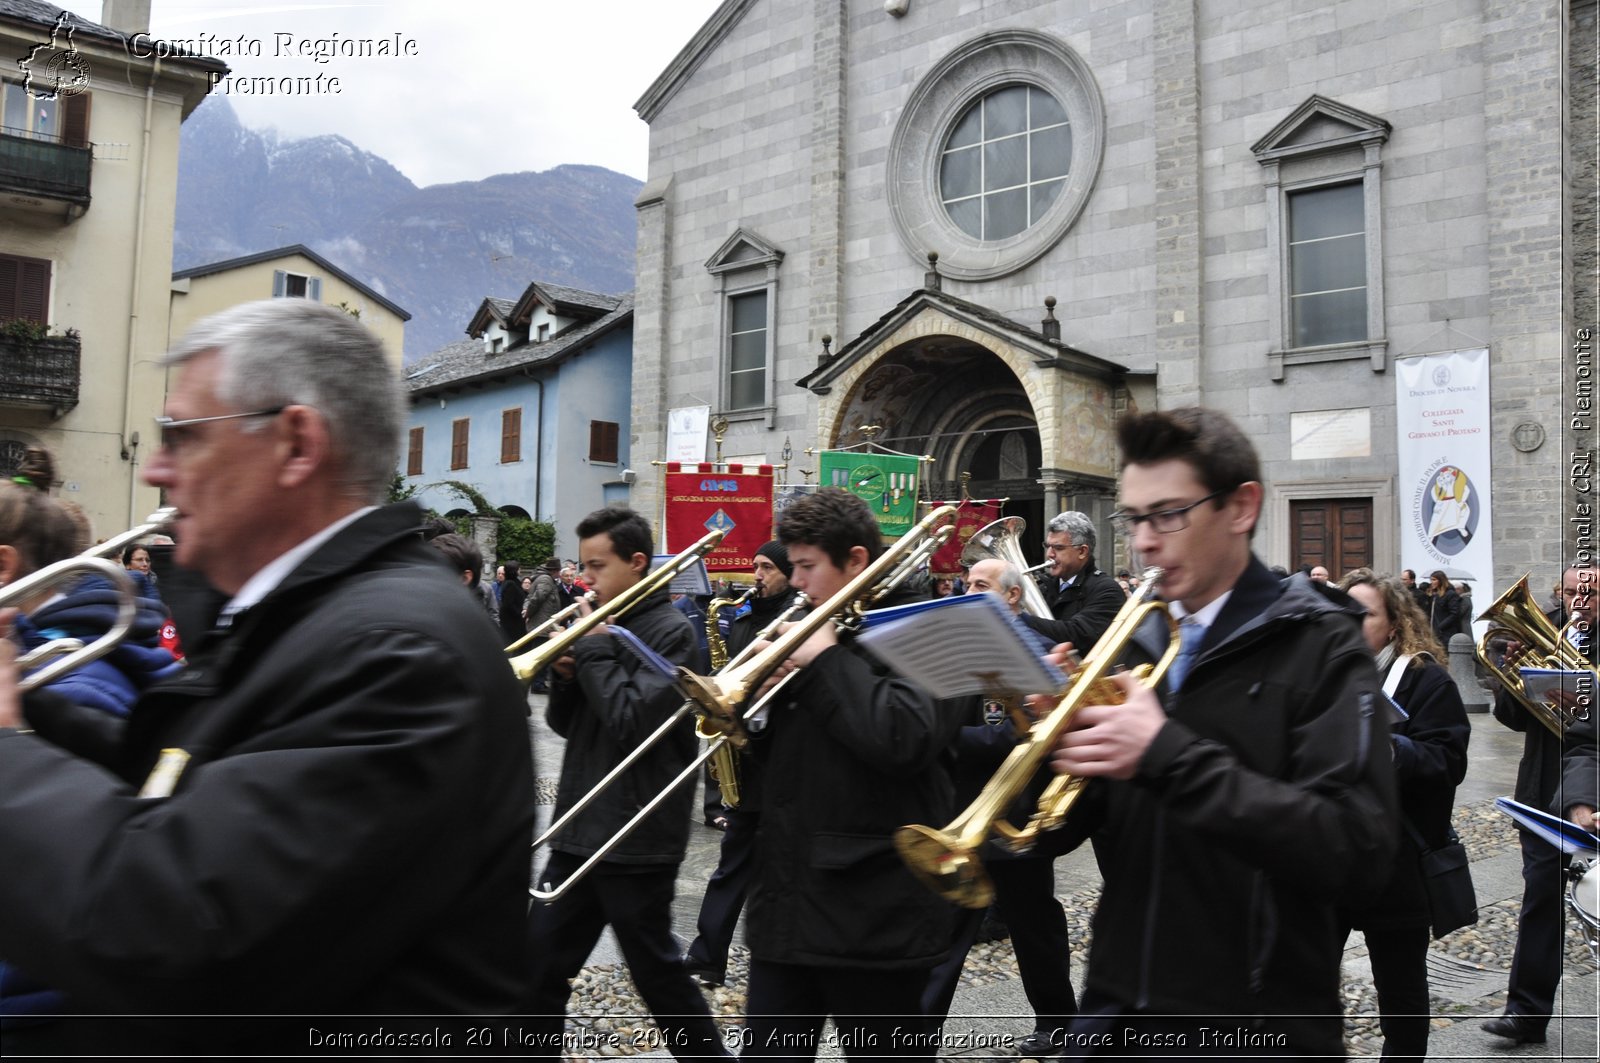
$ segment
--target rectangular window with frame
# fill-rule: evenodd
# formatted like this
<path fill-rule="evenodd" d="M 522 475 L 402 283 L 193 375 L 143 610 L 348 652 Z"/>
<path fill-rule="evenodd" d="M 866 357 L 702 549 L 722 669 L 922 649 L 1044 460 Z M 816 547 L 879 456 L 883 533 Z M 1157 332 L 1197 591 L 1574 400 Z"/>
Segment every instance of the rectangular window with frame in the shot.
<path fill-rule="evenodd" d="M 1363 183 L 1358 181 L 1290 193 L 1288 199 L 1290 311 L 1293 347 L 1310 347 L 1368 340 L 1365 210 Z"/>
<path fill-rule="evenodd" d="M 619 424 L 615 422 L 592 420 L 589 458 L 589 462 L 615 464 L 619 459 Z"/>
<path fill-rule="evenodd" d="M 522 457 L 521 448 L 521 433 L 522 409 L 518 407 L 502 410 L 501 443 L 500 463 L 510 463 L 520 461 Z"/>
<path fill-rule="evenodd" d="M 89 148 L 88 127 L 91 93 L 83 92 L 47 99 L 30 95 L 23 84 L 7 80 L 0 83 L 0 125 L 7 136 L 57 143 L 79 148 Z"/>
<path fill-rule="evenodd" d="M 423 452 L 424 428 L 419 426 L 409 429 L 407 455 L 407 476 L 421 476 L 423 471 Z"/>
<path fill-rule="evenodd" d="M 768 292 L 763 289 L 730 296 L 728 300 L 728 314 L 729 326 L 726 387 L 727 407 L 734 410 L 758 408 L 766 404 L 768 345 Z"/>
<path fill-rule="evenodd" d="M 39 325 L 49 325 L 49 299 L 53 264 L 47 260 L 0 254 L 0 321 L 20 320 Z"/>
<path fill-rule="evenodd" d="M 321 278 L 277 269 L 274 273 L 273 298 L 292 297 L 301 297 L 320 301 L 321 291 Z"/>
<path fill-rule="evenodd" d="M 452 436 L 450 469 L 455 470 L 468 468 L 468 447 L 470 418 L 462 418 L 452 421 Z"/>

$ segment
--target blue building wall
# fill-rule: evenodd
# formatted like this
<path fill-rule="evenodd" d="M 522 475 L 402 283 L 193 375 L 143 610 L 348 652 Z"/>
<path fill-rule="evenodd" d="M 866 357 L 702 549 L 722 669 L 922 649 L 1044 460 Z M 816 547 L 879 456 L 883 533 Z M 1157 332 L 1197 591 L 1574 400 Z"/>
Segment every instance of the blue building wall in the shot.
<path fill-rule="evenodd" d="M 407 426 L 424 428 L 422 475 L 405 478 L 423 505 L 443 513 L 472 507 L 448 490 L 428 485 L 451 479 L 471 484 L 498 507 L 518 506 L 534 518 L 554 522 L 558 556 L 575 559 L 578 545 L 572 527 L 586 514 L 629 490 L 620 484 L 629 456 L 632 346 L 632 321 L 619 326 L 560 364 L 547 369 L 532 368 L 504 383 L 443 394 L 413 396 Z M 591 420 L 617 422 L 619 462 L 614 465 L 588 462 Z M 515 407 L 522 408 L 522 444 L 520 460 L 501 462 L 502 411 Z M 452 424 L 462 418 L 470 418 L 467 468 L 450 469 Z"/>

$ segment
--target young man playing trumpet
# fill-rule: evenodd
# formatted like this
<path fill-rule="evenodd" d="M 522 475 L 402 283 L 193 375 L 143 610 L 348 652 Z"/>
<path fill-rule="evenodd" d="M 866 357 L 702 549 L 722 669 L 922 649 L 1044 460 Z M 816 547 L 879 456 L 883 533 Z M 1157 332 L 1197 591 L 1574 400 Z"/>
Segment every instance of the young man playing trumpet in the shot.
<path fill-rule="evenodd" d="M 690 979 L 671 931 L 671 907 L 678 870 L 686 851 L 693 786 L 682 786 L 569 892 L 550 904 L 534 904 L 529 913 L 529 959 L 532 965 L 531 996 L 526 1010 L 537 1017 L 536 1057 L 558 1058 L 570 985 L 607 925 L 611 926 L 640 995 L 655 1017 L 666 1045 L 677 1058 L 726 1057 L 702 995 Z M 553 816 L 558 818 L 616 769 L 617 765 L 679 708 L 682 700 L 671 679 L 651 669 L 601 624 L 551 665 L 547 723 L 567 741 Z M 687 717 L 610 785 L 550 845 L 552 852 L 538 880 L 545 890 L 561 884 L 630 820 L 642 803 L 668 785 L 694 757 L 696 744 L 692 720 Z M 652 557 L 653 537 L 646 520 L 628 508 L 613 506 L 589 514 L 577 527 L 584 576 L 596 596 L 594 609 L 600 612 L 646 577 Z M 615 619 L 673 665 L 688 666 L 698 655 L 697 635 L 663 587 Z"/>
<path fill-rule="evenodd" d="M 805 642 L 779 670 L 799 672 L 776 696 L 751 744 L 763 774 L 761 826 L 745 925 L 751 972 L 742 1057 L 812 1058 L 825 1017 L 832 1015 L 851 1058 L 889 1055 L 934 1058 L 933 1027 L 921 1015 L 920 997 L 930 971 L 948 949 L 950 906 L 919 883 L 896 856 L 891 835 L 907 822 L 945 822 L 952 810 L 952 785 L 942 762 L 960 722 L 954 712 L 880 664 L 829 623 Z M 791 505 L 777 531 L 793 570 L 789 582 L 818 608 L 862 573 L 882 549 L 879 528 L 865 501 L 845 491 L 827 487 Z"/>
<path fill-rule="evenodd" d="M 1124 672 L 1111 677 L 1125 702 L 1082 706 L 1054 751 L 1054 770 L 1091 780 L 1055 845 L 1064 849 L 1092 835 L 1106 885 L 1095 915 L 1085 994 L 1066 1043 L 1069 1055 L 1247 1056 L 1342 1055 L 1341 936 L 1336 907 L 1391 857 L 1395 842 L 1395 792 L 1376 673 L 1361 635 L 1362 611 L 1340 592 L 1312 586 L 1303 575 L 1280 583 L 1250 550 L 1264 495 L 1254 447 L 1232 421 L 1216 411 L 1194 407 L 1128 416 L 1118 427 L 1123 467 L 1116 522 L 1143 563 L 1163 570 L 1159 588 L 1179 626 L 1181 648 L 1158 693 Z M 1156 659 L 1169 644 L 1169 626 L 1153 615 L 1124 647 L 1098 647 L 1128 662 Z"/>

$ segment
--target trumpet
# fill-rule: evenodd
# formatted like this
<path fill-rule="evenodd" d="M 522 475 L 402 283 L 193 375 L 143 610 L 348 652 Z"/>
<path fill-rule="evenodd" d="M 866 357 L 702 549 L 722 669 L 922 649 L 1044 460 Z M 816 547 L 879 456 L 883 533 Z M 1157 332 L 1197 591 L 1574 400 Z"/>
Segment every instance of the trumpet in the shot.
<path fill-rule="evenodd" d="M 610 773 L 533 843 L 537 849 L 691 712 L 701 714 L 699 734 L 718 736 L 558 886 L 550 889 L 529 889 L 531 898 L 552 904 L 602 860 L 704 764 L 729 745 L 741 750 L 749 743 L 745 723 L 764 709 L 779 687 L 746 709 L 744 703 L 768 675 L 824 624 L 860 611 L 862 603 L 885 595 L 921 566 L 954 531 L 954 524 L 940 524 L 955 515 L 955 506 L 942 506 L 930 513 L 835 595 L 747 660 L 733 662 L 715 677 L 703 677 L 680 667 L 678 680 L 687 698 L 681 707 L 628 754 Z M 772 632 L 805 603 L 803 594 L 796 604 L 762 634 Z"/>
<path fill-rule="evenodd" d="M 509 660 L 518 680 L 529 683 L 535 674 L 568 652 L 577 641 L 608 620 L 619 616 L 669 585 L 674 578 L 718 544 L 726 533 L 721 530 L 712 530 L 690 547 L 649 572 L 637 583 L 606 603 L 604 609 L 594 611 L 543 644 Z M 513 648 L 530 638 L 531 634 L 513 644 Z M 576 601 L 569 609 L 577 607 Z"/>
<path fill-rule="evenodd" d="M 120 564 L 106 559 L 128 545 L 170 524 L 177 514 L 176 508 L 164 507 L 151 514 L 144 522 L 75 556 L 47 566 L 6 586 L 0 593 L 0 608 L 17 607 L 45 591 L 94 573 L 106 578 L 118 592 L 118 611 L 111 629 L 87 645 L 76 638 L 53 639 L 16 659 L 16 668 L 25 672 L 53 657 L 60 658 L 21 678 L 17 688 L 24 694 L 46 685 L 66 673 L 95 661 L 109 653 L 127 636 L 137 615 L 137 593 L 129 576 Z"/>
<path fill-rule="evenodd" d="M 993 833 L 1012 852 L 1027 851 L 1044 831 L 1060 826 L 1083 789 L 1082 777 L 1055 775 L 1039 799 L 1037 808 L 1023 828 L 1014 828 L 1005 817 L 1084 704 L 1120 705 L 1126 698 L 1110 679 L 1112 668 L 1149 614 L 1160 611 L 1169 625 L 1169 643 L 1156 665 L 1141 665 L 1131 673 L 1145 686 L 1155 687 L 1177 655 L 1180 643 L 1167 603 L 1152 599 L 1162 574 L 1159 568 L 1146 569 L 1140 589 L 1128 599 L 1086 659 L 1075 669 L 1069 687 L 1052 712 L 1033 726 L 1026 740 L 1015 746 L 972 804 L 942 831 L 920 825 L 906 825 L 896 833 L 895 844 L 904 862 L 923 883 L 953 903 L 973 909 L 986 907 L 994 895 L 993 885 L 981 864 L 978 849 Z"/>
<path fill-rule="evenodd" d="M 1559 630 L 1536 604 L 1528 590 L 1528 575 L 1524 575 L 1477 618 L 1491 624 L 1476 646 L 1477 657 L 1523 707 L 1559 739 L 1572 724 L 1589 718 L 1588 700 L 1595 695 L 1596 670 L 1567 637 L 1566 626 Z M 1577 692 L 1590 695 L 1571 708 L 1556 706 L 1528 693 L 1518 670 L 1526 665 L 1589 674 L 1588 689 Z M 1515 661 L 1499 660 L 1491 645 L 1496 638 L 1510 638 L 1525 647 Z"/>
<path fill-rule="evenodd" d="M 528 631 L 525 635 L 506 647 L 505 652 L 509 655 L 514 654 L 536 640 L 543 637 L 549 632 L 563 625 L 571 617 L 577 615 L 585 605 L 593 605 L 597 596 L 594 591 L 588 591 L 535 628 Z"/>

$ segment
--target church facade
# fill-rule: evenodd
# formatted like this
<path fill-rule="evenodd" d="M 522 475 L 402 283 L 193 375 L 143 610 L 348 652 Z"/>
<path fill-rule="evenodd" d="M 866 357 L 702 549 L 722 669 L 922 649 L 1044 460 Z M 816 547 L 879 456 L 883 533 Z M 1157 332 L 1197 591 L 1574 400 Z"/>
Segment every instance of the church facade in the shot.
<path fill-rule="evenodd" d="M 1123 411 L 1199 403 L 1227 410 L 1254 439 L 1265 463 L 1266 504 L 1255 547 L 1270 564 L 1399 567 L 1395 365 L 1407 357 L 1487 348 L 1491 369 L 1496 586 L 1530 569 L 1552 572 L 1564 556 L 1563 512 L 1570 490 L 1565 429 L 1577 311 L 1563 297 L 1573 201 L 1563 129 L 1573 19 L 1594 5 L 1523 0 L 1074 2 L 1070 0 L 727 0 L 636 104 L 650 128 L 649 175 L 640 195 L 632 416 L 635 507 L 659 513 L 659 482 L 646 463 L 664 456 L 669 410 L 706 405 L 729 422 L 722 449 L 729 461 L 787 463 L 786 481 L 801 483 L 817 463 L 808 451 L 865 442 L 926 456 L 923 497 L 954 498 L 966 473 L 973 497 L 1009 497 L 1035 550 L 1045 516 L 1072 507 L 1104 523 L 1116 501 L 1115 421 Z M 1327 446 L 1310 429 L 1337 425 Z"/>

